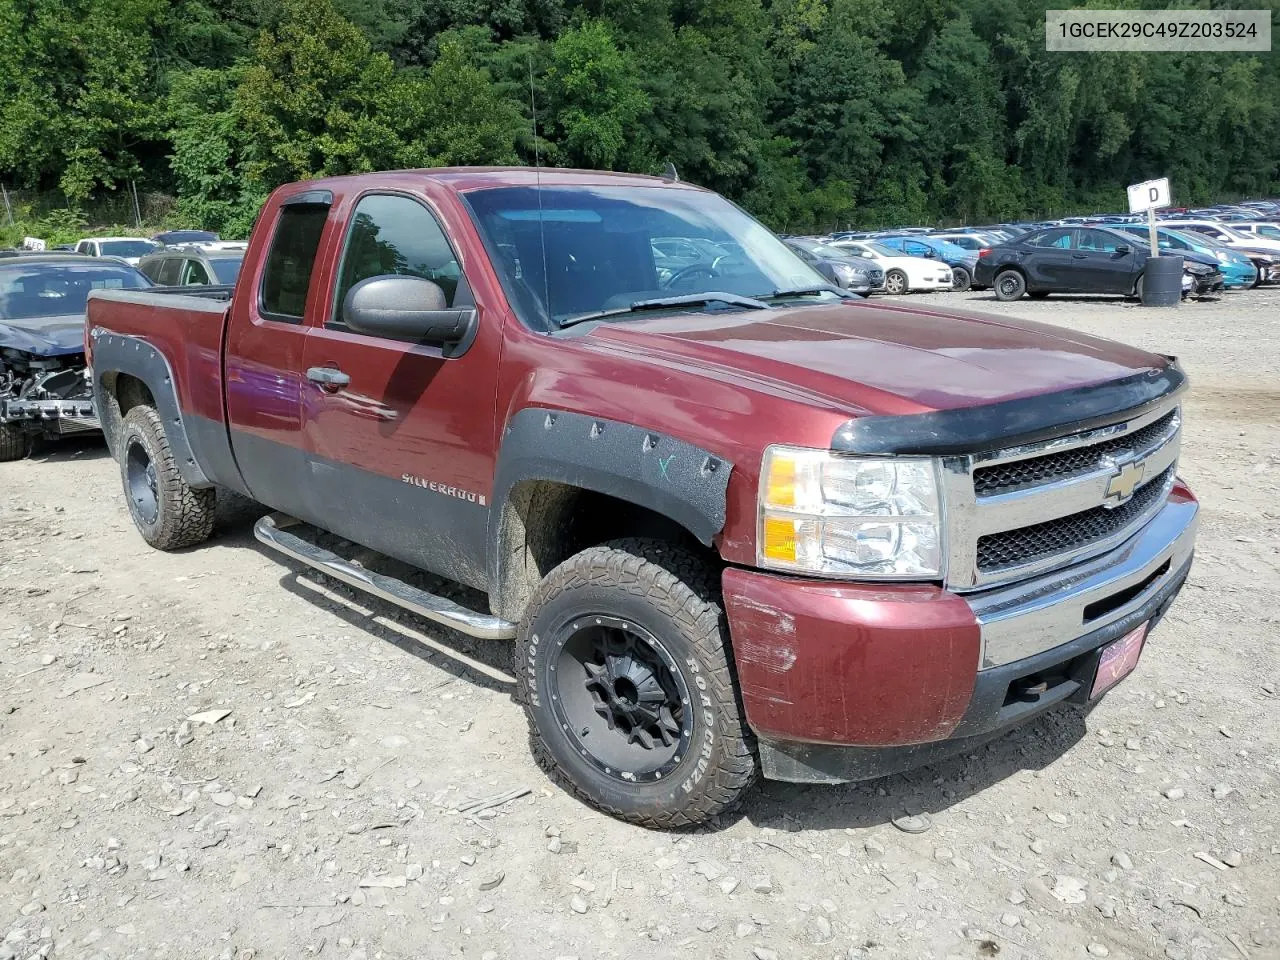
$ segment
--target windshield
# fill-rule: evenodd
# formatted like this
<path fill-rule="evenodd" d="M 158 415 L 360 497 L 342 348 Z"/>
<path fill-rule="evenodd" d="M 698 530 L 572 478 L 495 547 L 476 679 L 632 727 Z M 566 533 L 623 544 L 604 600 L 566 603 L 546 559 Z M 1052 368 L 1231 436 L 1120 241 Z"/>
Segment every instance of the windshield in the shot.
<path fill-rule="evenodd" d="M 142 257 L 158 248 L 158 244 L 147 239 L 130 240 L 104 241 L 99 244 L 102 256 L 108 256 L 128 258 L 133 257 Z"/>
<path fill-rule="evenodd" d="M 522 320 L 538 329 L 554 329 L 578 317 L 625 308 L 637 302 L 715 292 L 759 298 L 784 290 L 826 287 L 826 281 L 759 223 L 720 196 L 684 188 L 591 186 L 535 188 L 509 187 L 472 191 L 465 196 L 509 299 Z"/>
<path fill-rule="evenodd" d="M 971 235 L 958 235 L 953 237 L 939 238 L 943 241 L 968 250 L 977 250 L 989 245 L 985 243 L 978 237 Z"/>
<path fill-rule="evenodd" d="M 81 314 L 85 312 L 88 293 L 94 289 L 138 289 L 150 286 L 149 280 L 133 268 L 95 263 L 45 264 L 16 264 L 0 266 L 0 320 L 15 320 Z"/>
<path fill-rule="evenodd" d="M 890 258 L 903 256 L 902 252 L 880 243 L 868 241 L 861 241 L 856 245 L 852 245 L 845 249 L 849 252 L 857 253 L 860 248 L 875 256 Z"/>
<path fill-rule="evenodd" d="M 244 257 L 229 257 L 227 258 L 211 258 L 209 262 L 213 269 L 217 282 L 221 284 L 234 284 L 238 276 Z"/>

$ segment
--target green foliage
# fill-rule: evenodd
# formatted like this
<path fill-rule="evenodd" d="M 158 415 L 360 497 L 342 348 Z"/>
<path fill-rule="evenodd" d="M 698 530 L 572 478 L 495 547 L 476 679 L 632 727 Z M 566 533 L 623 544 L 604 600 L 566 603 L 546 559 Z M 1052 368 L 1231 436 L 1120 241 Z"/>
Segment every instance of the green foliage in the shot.
<path fill-rule="evenodd" d="M 780 230 L 813 231 L 852 224 L 987 220 L 1123 207 L 1125 183 L 1169 175 L 1179 203 L 1280 193 L 1280 57 L 1245 54 L 1047 54 L 1043 16 L 1054 0 L 7 0 L 0 4 L 0 180 L 11 188 L 57 192 L 70 215 L 132 188 L 175 193 L 179 222 L 243 236 L 269 190 L 288 180 L 392 167 L 533 162 L 653 172 L 672 161 L 683 178 L 723 192 Z M 22 217 L 21 228 L 58 237 L 83 226 Z M 1144 0 L 1105 0 L 1107 6 L 1151 6 Z"/>

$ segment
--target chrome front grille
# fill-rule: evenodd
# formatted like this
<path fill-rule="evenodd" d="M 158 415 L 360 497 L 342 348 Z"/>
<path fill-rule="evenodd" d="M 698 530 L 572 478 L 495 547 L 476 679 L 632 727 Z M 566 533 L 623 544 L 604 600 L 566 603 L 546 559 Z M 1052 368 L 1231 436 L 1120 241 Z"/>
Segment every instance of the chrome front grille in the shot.
<path fill-rule="evenodd" d="M 1102 505 L 1058 519 L 979 537 L 977 544 L 977 566 L 983 575 L 1018 566 L 1050 556 L 1057 556 L 1075 551 L 1111 537 L 1148 512 L 1151 507 L 1165 499 L 1172 484 L 1175 468 L 1169 467 L 1161 474 L 1139 487 L 1130 500 L 1115 509 Z"/>
<path fill-rule="evenodd" d="M 948 539 L 946 581 L 951 588 L 964 591 L 1006 583 L 1071 564 L 1102 553 L 1133 535 L 1160 510 L 1173 486 L 1180 443 L 1180 412 L 1173 399 L 1121 422 L 1041 442 L 966 456 L 945 457 L 942 462 Z"/>
<path fill-rule="evenodd" d="M 1081 447 L 1016 461 L 978 468 L 974 473 L 974 488 L 979 497 L 1042 483 L 1079 476 L 1101 468 L 1105 457 L 1122 455 L 1131 450 L 1146 450 L 1160 442 L 1176 429 L 1177 410 L 1166 414 L 1147 426 L 1130 434 Z"/>

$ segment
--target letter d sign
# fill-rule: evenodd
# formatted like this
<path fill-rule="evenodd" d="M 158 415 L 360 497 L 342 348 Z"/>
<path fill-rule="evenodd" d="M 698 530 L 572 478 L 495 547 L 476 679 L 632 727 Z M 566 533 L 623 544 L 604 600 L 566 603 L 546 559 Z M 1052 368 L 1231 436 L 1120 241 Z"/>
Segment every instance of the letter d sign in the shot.
<path fill-rule="evenodd" d="M 1149 201 L 1153 206 L 1157 204 L 1160 195 L 1158 189 L 1154 187 L 1149 187 L 1148 191 L 1149 195 Z"/>

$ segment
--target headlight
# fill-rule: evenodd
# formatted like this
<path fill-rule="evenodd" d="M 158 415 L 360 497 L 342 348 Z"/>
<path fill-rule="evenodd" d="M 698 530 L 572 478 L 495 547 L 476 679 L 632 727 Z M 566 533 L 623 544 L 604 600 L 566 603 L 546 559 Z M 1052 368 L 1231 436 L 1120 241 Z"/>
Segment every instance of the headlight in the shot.
<path fill-rule="evenodd" d="M 1226 263 L 1231 262 L 1232 258 L 1230 255 L 1222 251 L 1215 251 L 1214 254 L 1217 260 L 1222 263 Z"/>
<path fill-rule="evenodd" d="M 836 275 L 843 284 L 861 284 L 866 283 L 868 279 L 867 274 L 863 271 L 851 266 L 843 264 L 835 264 L 833 268 Z"/>
<path fill-rule="evenodd" d="M 935 462 L 928 458 L 863 459 L 835 455 L 823 450 L 774 445 L 765 450 L 760 481 L 757 556 L 760 567 L 850 578 L 938 578 L 941 574 L 941 520 Z"/>

